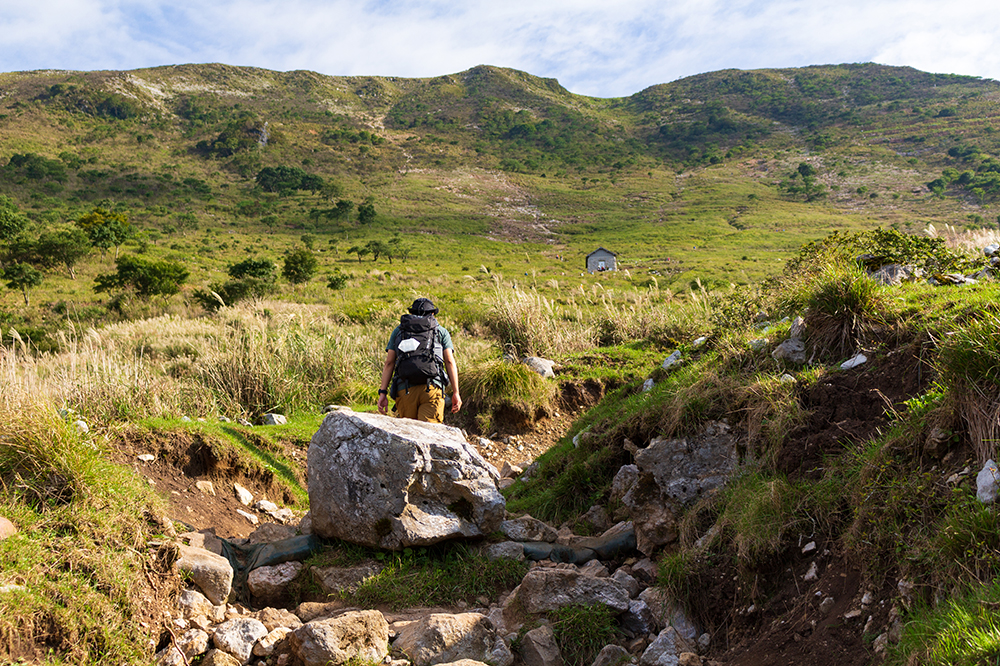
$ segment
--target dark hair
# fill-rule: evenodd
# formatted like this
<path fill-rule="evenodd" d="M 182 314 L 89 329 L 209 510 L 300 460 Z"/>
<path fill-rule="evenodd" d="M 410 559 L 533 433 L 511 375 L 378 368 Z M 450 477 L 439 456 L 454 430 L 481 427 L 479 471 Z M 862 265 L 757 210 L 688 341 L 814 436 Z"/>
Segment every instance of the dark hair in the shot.
<path fill-rule="evenodd" d="M 410 314 L 418 315 L 437 314 L 438 310 L 432 301 L 426 298 L 417 298 L 412 304 L 409 310 Z"/>

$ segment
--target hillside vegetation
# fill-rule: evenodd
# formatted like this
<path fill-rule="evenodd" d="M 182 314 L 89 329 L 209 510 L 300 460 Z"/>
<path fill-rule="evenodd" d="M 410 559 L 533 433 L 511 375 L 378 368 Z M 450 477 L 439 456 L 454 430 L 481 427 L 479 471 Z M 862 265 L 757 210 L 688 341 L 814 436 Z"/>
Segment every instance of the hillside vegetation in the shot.
<path fill-rule="evenodd" d="M 890 663 L 976 664 L 1000 655 L 993 619 L 980 611 L 1000 603 L 993 581 L 999 561 L 994 510 L 975 501 L 975 472 L 997 452 L 997 288 L 989 270 L 969 285 L 953 276 L 991 268 L 981 248 L 996 240 L 997 82 L 866 64 L 700 75 L 616 99 L 586 98 L 522 72 L 486 66 L 434 79 L 339 77 L 213 65 L 187 65 L 121 72 L 0 73 L 0 257 L 6 289 L 0 303 L 0 509 L 20 530 L 1 545 L 0 659 L 63 663 L 146 663 L 170 632 L 157 614 L 175 592 L 168 564 L 149 545 L 171 531 L 172 507 L 119 462 L 133 459 L 133 441 L 179 441 L 300 506 L 305 496 L 300 452 L 328 403 L 373 410 L 387 335 L 413 297 L 431 297 L 455 339 L 465 408 L 449 420 L 472 435 L 517 436 L 571 423 L 538 465 L 535 484 L 518 483 L 507 493 L 510 509 L 570 525 L 594 503 L 619 511 L 610 487 L 615 471 L 655 437 L 692 436 L 708 421 L 724 420 L 741 436 L 741 473 L 723 490 L 690 507 L 679 539 L 657 554 L 661 583 L 716 637 L 712 655 L 734 665 L 789 653 L 806 663 L 844 648 L 852 664 L 870 663 L 883 626 L 897 626 L 903 641 L 878 650 Z M 814 590 L 801 589 L 801 546 L 810 539 L 829 552 L 828 581 L 843 577 L 875 599 L 871 627 L 811 626 Z M 808 363 L 788 366 L 770 356 L 799 314 L 805 319 Z M 866 271 L 895 261 L 924 271 L 917 282 L 883 288 Z M 503 359 L 535 354 L 556 359 L 561 372 L 551 383 Z M 586 275 L 583 257 L 600 245 L 617 253 L 620 271 Z M 234 424 L 269 412 L 293 418 L 286 433 Z M 839 365 L 860 351 L 869 362 L 848 372 Z M 668 370 L 660 363 L 675 350 L 684 360 Z"/>

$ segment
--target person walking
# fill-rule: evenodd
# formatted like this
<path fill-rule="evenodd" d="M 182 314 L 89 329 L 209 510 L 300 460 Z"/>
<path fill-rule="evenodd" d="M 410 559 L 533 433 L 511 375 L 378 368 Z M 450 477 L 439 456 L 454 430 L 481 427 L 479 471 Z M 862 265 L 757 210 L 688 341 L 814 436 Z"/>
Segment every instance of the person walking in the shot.
<path fill-rule="evenodd" d="M 401 316 L 400 324 L 393 330 L 388 342 L 379 391 L 378 413 L 387 414 L 390 395 L 395 401 L 394 416 L 442 424 L 446 401 L 444 391 L 449 384 L 452 388 L 451 411 L 457 414 L 462 404 L 458 383 L 458 373 L 451 336 L 447 329 L 438 324 L 435 316 L 439 310 L 428 298 L 417 298 L 409 309 L 409 313 Z"/>

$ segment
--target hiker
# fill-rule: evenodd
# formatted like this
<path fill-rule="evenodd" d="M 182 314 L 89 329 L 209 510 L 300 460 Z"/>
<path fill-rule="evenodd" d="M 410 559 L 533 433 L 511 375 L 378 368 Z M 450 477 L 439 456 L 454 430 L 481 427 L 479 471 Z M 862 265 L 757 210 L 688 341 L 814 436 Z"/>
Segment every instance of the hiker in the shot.
<path fill-rule="evenodd" d="M 428 298 L 417 298 L 410 307 L 409 314 L 402 315 L 400 323 L 393 331 L 388 342 L 379 391 L 378 409 L 381 414 L 387 414 L 390 394 L 395 401 L 394 414 L 399 417 L 437 423 L 443 423 L 445 404 L 444 390 L 450 382 L 452 388 L 451 411 L 457 414 L 462 404 L 458 384 L 458 375 L 450 333 L 437 323 L 435 316 L 439 311 Z"/>

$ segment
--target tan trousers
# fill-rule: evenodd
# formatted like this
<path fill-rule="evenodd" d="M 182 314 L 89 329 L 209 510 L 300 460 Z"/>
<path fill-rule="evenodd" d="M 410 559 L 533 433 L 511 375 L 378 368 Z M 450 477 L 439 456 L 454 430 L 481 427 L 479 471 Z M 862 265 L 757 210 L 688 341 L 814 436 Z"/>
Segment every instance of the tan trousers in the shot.
<path fill-rule="evenodd" d="M 434 386 L 418 385 L 396 392 L 394 412 L 397 417 L 414 419 L 420 421 L 436 423 L 443 423 L 445 400 L 442 390 Z"/>

